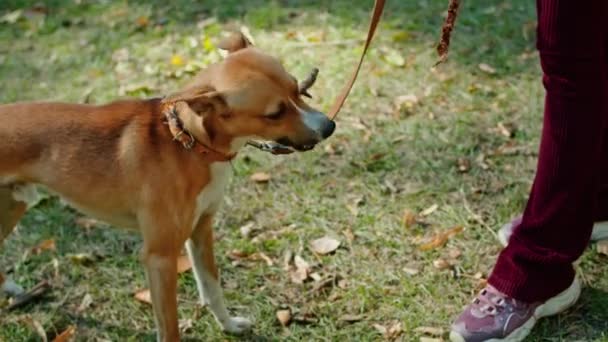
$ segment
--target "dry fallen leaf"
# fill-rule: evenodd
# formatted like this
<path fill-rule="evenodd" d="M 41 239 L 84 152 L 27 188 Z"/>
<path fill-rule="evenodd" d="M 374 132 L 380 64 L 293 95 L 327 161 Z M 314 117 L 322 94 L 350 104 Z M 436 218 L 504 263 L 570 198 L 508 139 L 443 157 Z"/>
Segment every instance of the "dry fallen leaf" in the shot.
<path fill-rule="evenodd" d="M 280 310 L 276 312 L 276 316 L 281 325 L 285 327 L 289 325 L 291 323 L 292 317 L 290 310 Z"/>
<path fill-rule="evenodd" d="M 441 270 L 449 268 L 451 266 L 446 260 L 442 259 L 438 259 L 434 261 L 433 262 L 433 266 L 438 269 Z"/>
<path fill-rule="evenodd" d="M 458 161 L 458 171 L 462 173 L 465 173 L 469 171 L 471 166 L 470 164 L 470 160 L 466 158 L 459 158 Z"/>
<path fill-rule="evenodd" d="M 179 329 L 181 333 L 186 333 L 192 329 L 194 324 L 193 321 L 193 319 L 181 319 L 183 320 L 179 320 Z"/>
<path fill-rule="evenodd" d="M 482 71 L 489 74 L 495 74 L 496 72 L 496 70 L 492 67 L 489 65 L 485 63 L 482 63 L 478 66 L 481 71 Z"/>
<path fill-rule="evenodd" d="M 87 293 L 83 298 L 81 303 L 77 310 L 77 312 L 81 313 L 82 312 L 89 308 L 93 302 L 93 299 L 91 295 Z"/>
<path fill-rule="evenodd" d="M 255 173 L 249 178 L 253 181 L 257 183 L 266 183 L 270 181 L 271 177 L 271 175 L 267 173 L 263 172 L 258 172 L 256 173 Z"/>
<path fill-rule="evenodd" d="M 95 219 L 90 218 L 86 217 L 80 217 L 74 220 L 75 224 L 83 228 L 87 229 L 87 230 L 92 228 L 101 224 L 101 222 Z"/>
<path fill-rule="evenodd" d="M 297 268 L 290 273 L 292 281 L 297 284 L 303 284 L 308 278 L 311 271 L 311 267 L 300 255 L 296 255 L 294 259 L 294 263 Z"/>
<path fill-rule="evenodd" d="M 409 110 L 413 109 L 419 102 L 419 100 L 417 96 L 413 94 L 410 94 L 406 95 L 402 95 L 395 98 L 394 103 L 395 109 L 396 111 L 400 111 L 404 109 Z"/>
<path fill-rule="evenodd" d="M 453 248 L 448 252 L 448 256 L 452 259 L 458 259 L 462 254 L 461 250 L 457 249 L 458 248 Z"/>
<path fill-rule="evenodd" d="M 71 340 L 74 335 L 76 331 L 76 327 L 74 326 L 69 326 L 67 329 L 60 334 L 56 336 L 53 342 L 66 342 Z"/>
<path fill-rule="evenodd" d="M 87 253 L 80 253 L 76 254 L 72 254 L 68 255 L 68 257 L 73 263 L 81 265 L 88 266 L 96 262 L 98 259 L 97 257 L 91 254 Z"/>
<path fill-rule="evenodd" d="M 268 256 L 264 253 L 260 252 L 252 254 L 248 257 L 248 260 L 257 261 L 263 260 L 268 266 L 274 266 L 274 261 Z"/>
<path fill-rule="evenodd" d="M 414 276 L 420 273 L 420 270 L 418 268 L 410 267 L 404 267 L 403 270 L 405 273 L 411 276 Z"/>
<path fill-rule="evenodd" d="M 411 211 L 406 209 L 403 214 L 403 221 L 404 227 L 408 229 L 413 227 L 416 223 L 417 222 L 416 215 Z"/>
<path fill-rule="evenodd" d="M 286 272 L 287 271 L 290 269 L 292 260 L 294 256 L 292 251 L 290 250 L 286 250 L 283 256 L 283 268 Z"/>
<path fill-rule="evenodd" d="M 31 249 L 31 253 L 37 255 L 45 251 L 55 251 L 56 249 L 56 244 L 54 239 L 49 239 L 41 242 L 37 245 Z"/>
<path fill-rule="evenodd" d="M 419 214 L 422 216 L 428 216 L 434 213 L 439 207 L 437 204 L 434 204 L 428 208 L 424 210 Z"/>
<path fill-rule="evenodd" d="M 22 320 L 33 328 L 38 336 L 40 337 L 43 342 L 47 342 L 48 341 L 46 332 L 43 327 L 42 324 L 30 316 L 28 315 L 27 315 L 22 318 Z"/>
<path fill-rule="evenodd" d="M 248 223 L 244 225 L 239 229 L 243 238 L 249 238 L 254 229 L 255 223 L 253 222 L 248 222 Z"/>
<path fill-rule="evenodd" d="M 325 237 L 315 240 L 310 243 L 310 247 L 313 252 L 320 255 L 326 255 L 335 252 L 340 246 L 341 242 L 335 239 L 325 236 Z"/>
<path fill-rule="evenodd" d="M 148 26 L 150 22 L 149 17 L 145 16 L 140 16 L 135 20 L 135 24 L 138 28 L 142 29 Z"/>
<path fill-rule="evenodd" d="M 373 327 L 382 334 L 383 334 L 385 339 L 392 340 L 396 339 L 398 337 L 403 333 L 403 330 L 401 322 L 392 322 L 389 326 L 385 326 L 378 324 L 374 324 Z"/>
<path fill-rule="evenodd" d="M 444 232 L 439 233 L 427 242 L 419 246 L 419 250 L 426 251 L 438 248 L 444 246 L 451 237 L 463 231 L 464 228 L 461 226 L 457 226 Z"/>
<path fill-rule="evenodd" d="M 137 300 L 144 303 L 149 304 L 151 305 L 152 303 L 150 290 L 146 289 L 136 292 L 134 296 L 136 300 Z"/>

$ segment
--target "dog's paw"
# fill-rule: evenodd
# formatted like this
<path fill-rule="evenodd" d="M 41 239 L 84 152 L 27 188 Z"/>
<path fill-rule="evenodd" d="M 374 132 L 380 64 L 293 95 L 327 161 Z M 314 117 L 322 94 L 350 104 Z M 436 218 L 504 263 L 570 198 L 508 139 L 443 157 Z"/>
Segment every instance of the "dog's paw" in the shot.
<path fill-rule="evenodd" d="M 250 331 L 252 329 L 253 323 L 249 320 L 245 318 L 241 317 L 230 317 L 227 322 L 223 326 L 223 330 L 229 333 L 234 334 L 243 334 Z"/>

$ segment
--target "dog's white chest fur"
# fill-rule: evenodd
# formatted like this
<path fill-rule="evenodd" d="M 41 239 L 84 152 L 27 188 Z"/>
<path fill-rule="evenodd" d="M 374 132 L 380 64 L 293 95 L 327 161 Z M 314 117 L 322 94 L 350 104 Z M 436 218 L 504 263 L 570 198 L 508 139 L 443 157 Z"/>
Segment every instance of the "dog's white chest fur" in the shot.
<path fill-rule="evenodd" d="M 230 177 L 230 162 L 217 162 L 210 165 L 210 182 L 205 186 L 196 199 L 196 204 L 194 216 L 193 226 L 195 228 L 202 214 L 212 213 L 218 210 L 222 202 L 226 185 Z"/>

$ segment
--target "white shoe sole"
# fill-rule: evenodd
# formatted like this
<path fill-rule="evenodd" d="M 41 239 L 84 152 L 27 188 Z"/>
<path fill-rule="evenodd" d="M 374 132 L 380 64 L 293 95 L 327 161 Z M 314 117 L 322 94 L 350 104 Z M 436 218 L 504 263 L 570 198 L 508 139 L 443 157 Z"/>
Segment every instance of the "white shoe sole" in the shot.
<path fill-rule="evenodd" d="M 524 340 L 530 333 L 538 320 L 538 319 L 560 313 L 566 310 L 576 303 L 581 294 L 581 287 L 578 278 L 575 278 L 570 287 L 561 293 L 536 308 L 534 315 L 524 324 L 520 327 L 512 332 L 508 337 L 501 339 L 490 339 L 483 342 L 519 342 Z M 467 342 L 458 332 L 451 331 L 450 336 L 450 340 L 453 342 Z"/>
<path fill-rule="evenodd" d="M 592 234 L 590 239 L 592 242 L 604 240 L 608 239 L 608 220 L 603 222 L 598 222 L 594 224 Z M 505 248 L 508 244 L 509 239 L 512 234 L 512 227 L 511 223 L 507 223 L 497 232 L 497 237 L 500 242 Z"/>

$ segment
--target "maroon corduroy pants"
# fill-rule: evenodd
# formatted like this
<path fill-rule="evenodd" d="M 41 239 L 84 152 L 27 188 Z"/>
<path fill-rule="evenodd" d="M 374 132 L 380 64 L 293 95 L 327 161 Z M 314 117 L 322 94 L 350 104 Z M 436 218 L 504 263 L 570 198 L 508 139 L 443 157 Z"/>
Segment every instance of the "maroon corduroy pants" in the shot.
<path fill-rule="evenodd" d="M 574 276 L 573 262 L 582 254 L 589 242 L 593 221 L 608 220 L 608 118 L 608 0 L 575 1 L 571 0 L 537 0 L 538 22 L 537 47 L 539 51 L 546 94 L 543 127 L 537 171 L 522 223 L 515 229 L 508 246 L 501 253 L 488 282 L 505 294 L 526 302 L 544 301 L 566 289 L 572 283 Z"/>

